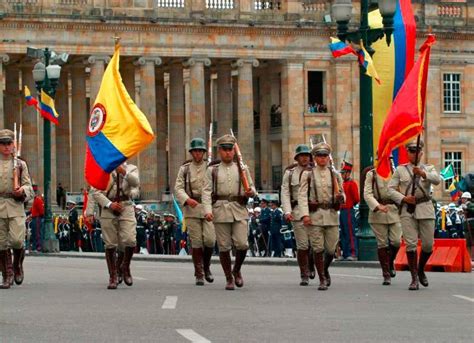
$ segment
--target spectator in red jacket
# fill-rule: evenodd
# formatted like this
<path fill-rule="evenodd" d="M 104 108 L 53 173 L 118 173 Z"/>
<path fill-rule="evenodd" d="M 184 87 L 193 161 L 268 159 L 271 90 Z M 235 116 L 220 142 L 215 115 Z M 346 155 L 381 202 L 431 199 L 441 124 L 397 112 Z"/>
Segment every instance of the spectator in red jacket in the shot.
<path fill-rule="evenodd" d="M 340 239 L 343 252 L 343 258 L 350 261 L 357 260 L 358 252 L 358 248 L 356 235 L 356 223 L 354 206 L 360 202 L 360 197 L 358 185 L 355 181 L 351 179 L 351 174 L 353 166 L 349 163 L 344 161 L 341 173 L 343 180 L 343 186 L 346 197 L 346 202 L 341 207 L 339 217 L 340 215 Z"/>
<path fill-rule="evenodd" d="M 33 189 L 35 193 L 35 195 L 31 209 L 32 223 L 31 227 L 32 227 L 31 237 L 30 238 L 31 250 L 41 251 L 42 242 L 42 238 L 44 235 L 43 228 L 44 210 L 44 201 L 43 196 L 39 193 L 37 185 L 33 185 Z"/>

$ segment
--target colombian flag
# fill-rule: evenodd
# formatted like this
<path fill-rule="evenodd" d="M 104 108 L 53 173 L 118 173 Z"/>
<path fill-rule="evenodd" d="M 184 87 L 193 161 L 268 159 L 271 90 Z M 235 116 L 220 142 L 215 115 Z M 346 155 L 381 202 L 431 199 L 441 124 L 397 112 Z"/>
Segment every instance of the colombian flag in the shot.
<path fill-rule="evenodd" d="M 354 50 L 352 46 L 344 42 L 343 42 L 336 38 L 331 37 L 331 43 L 329 44 L 329 48 L 334 58 L 337 58 L 348 54 L 352 54 L 357 55 L 356 51 Z"/>
<path fill-rule="evenodd" d="M 461 195 L 461 191 L 458 188 L 459 179 L 457 175 L 453 180 L 448 189 L 449 192 L 451 197 L 452 201 L 456 201 Z"/>
<path fill-rule="evenodd" d="M 383 84 L 379 84 L 373 79 L 372 86 L 373 118 L 373 135 L 374 149 L 376 149 L 385 120 L 392 105 L 392 103 L 413 66 L 415 57 L 416 31 L 416 24 L 411 4 L 411 0 L 397 0 L 396 12 L 394 18 L 394 30 L 391 41 L 391 45 L 388 47 L 384 38 L 372 44 L 372 48 L 376 51 L 372 58 L 375 66 Z M 382 28 L 382 17 L 378 9 L 369 13 L 369 24 L 371 28 Z M 393 151 L 394 161 L 396 165 L 408 162 L 405 148 L 401 147 Z"/>
<path fill-rule="evenodd" d="M 359 64 L 366 70 L 366 74 L 376 80 L 379 85 L 380 83 L 380 79 L 376 70 L 374 66 L 374 64 L 370 55 L 366 50 L 363 44 L 363 43 L 362 39 L 360 42 L 361 46 L 361 49 L 357 52 L 358 56 Z"/>
<path fill-rule="evenodd" d="M 30 91 L 28 87 L 26 85 L 24 88 L 24 92 L 27 105 L 30 106 L 35 106 L 35 108 L 38 104 L 38 102 L 36 98 L 32 96 Z"/>
<path fill-rule="evenodd" d="M 53 98 L 48 95 L 44 90 L 41 90 L 41 101 L 39 106 L 40 112 L 43 117 L 44 118 L 50 121 L 56 125 L 58 125 L 58 121 L 59 115 L 56 111 Z"/>
<path fill-rule="evenodd" d="M 412 69 L 397 95 L 394 101 L 384 124 L 380 138 L 378 148 L 378 160 L 377 173 L 384 178 L 389 178 L 391 170 L 390 157 L 392 150 L 402 145 L 407 141 L 422 133 L 425 113 L 426 89 L 431 47 L 436 41 L 434 35 L 429 35 L 422 47 L 420 49 L 420 55 L 415 65 Z"/>
<path fill-rule="evenodd" d="M 85 178 L 90 185 L 99 190 L 105 190 L 109 184 L 110 173 L 126 160 L 144 149 L 154 138 L 154 134 L 148 120 L 131 98 L 123 84 L 119 69 L 120 48 L 117 44 L 112 58 L 104 73 L 98 94 L 91 112 L 86 138 Z"/>

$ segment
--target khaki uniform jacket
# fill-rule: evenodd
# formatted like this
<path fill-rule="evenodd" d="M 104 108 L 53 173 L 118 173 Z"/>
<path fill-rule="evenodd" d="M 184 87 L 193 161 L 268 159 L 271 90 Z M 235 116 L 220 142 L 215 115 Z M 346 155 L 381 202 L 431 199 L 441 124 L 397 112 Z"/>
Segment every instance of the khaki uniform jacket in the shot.
<path fill-rule="evenodd" d="M 218 168 L 217 181 L 217 195 L 229 197 L 232 196 L 244 195 L 244 191 L 243 186 L 240 186 L 241 192 L 239 195 L 240 174 L 239 173 L 238 165 L 234 162 L 228 164 L 221 162 L 221 163 L 211 166 L 207 170 L 205 183 L 202 196 L 205 213 L 213 213 L 214 219 L 214 223 L 231 223 L 235 221 L 247 220 L 250 218 L 246 207 L 239 204 L 238 202 L 225 200 L 219 200 L 212 204 L 213 181 L 212 174 L 213 169 Z M 254 193 L 256 193 L 255 187 L 249 171 L 245 166 L 245 170 L 250 186 Z"/>
<path fill-rule="evenodd" d="M 285 215 L 291 213 L 295 220 L 300 220 L 301 217 L 300 212 L 300 208 L 297 204 L 293 209 L 291 205 L 291 201 L 298 201 L 298 196 L 300 185 L 304 171 L 310 167 L 303 167 L 298 165 L 294 167 L 286 170 L 283 177 L 281 189 L 281 202 L 283 211 Z M 291 176 L 291 187 L 290 184 L 290 174 Z"/>
<path fill-rule="evenodd" d="M 368 223 L 381 224 L 391 224 L 399 222 L 400 219 L 397 206 L 394 204 L 388 204 L 387 206 L 389 210 L 385 213 L 375 210 L 380 204 L 378 200 L 391 200 L 388 194 L 388 185 L 390 180 L 385 180 L 377 175 L 375 168 L 367 173 L 364 188 L 364 198 L 370 210 L 368 218 Z M 377 192 L 380 191 L 380 194 Z"/>
<path fill-rule="evenodd" d="M 413 164 L 409 163 L 397 167 L 389 183 L 389 187 L 388 194 L 390 198 L 398 204 L 401 205 L 404 197 L 411 194 L 413 176 Z M 420 178 L 414 194 L 416 198 L 420 198 L 431 195 L 431 185 L 437 185 L 441 182 L 441 178 L 432 165 L 425 165 L 421 164 L 420 166 L 426 173 L 426 179 Z M 415 219 L 435 219 L 435 214 L 434 207 L 431 201 L 427 201 L 416 205 L 414 216 Z M 401 217 L 408 216 L 412 215 L 406 211 L 407 205 L 403 204 L 401 215 Z"/>
<path fill-rule="evenodd" d="M 323 209 L 319 208 L 316 212 L 309 212 L 308 199 L 308 187 L 310 187 L 310 196 L 309 200 L 313 201 L 317 200 L 320 203 L 331 203 L 333 202 L 331 174 L 329 167 L 322 167 L 316 166 L 310 171 L 305 171 L 302 176 L 298 197 L 298 204 L 300 208 L 300 217 L 309 216 L 314 226 L 335 226 L 339 225 L 339 220 L 338 211 L 331 209 Z M 342 185 L 342 178 L 338 172 L 334 171 L 333 174 L 335 177 L 339 186 L 340 193 L 345 197 Z M 317 188 L 317 199 L 316 199 L 315 184 Z"/>
<path fill-rule="evenodd" d="M 94 213 L 96 202 L 94 198 L 94 192 L 96 192 L 98 190 L 91 188 L 89 192 L 88 191 L 88 196 L 87 205 L 85 210 L 84 213 L 86 217 L 94 215 Z"/>
<path fill-rule="evenodd" d="M 13 158 L 4 159 L 2 155 L 0 158 L 0 193 L 7 194 L 13 192 Z M 24 203 L 16 200 L 10 197 L 2 197 L 0 194 L 0 218 L 25 217 Z M 27 202 L 34 197 L 34 193 L 27 165 L 25 161 L 19 160 L 21 164 L 21 173 L 20 186 L 23 190 L 26 196 L 25 202 Z"/>
<path fill-rule="evenodd" d="M 117 185 L 116 181 L 117 175 L 116 171 L 112 171 L 108 187 L 105 191 L 100 191 L 96 189 L 92 190 L 93 198 L 99 205 L 101 208 L 101 217 L 106 218 L 114 218 L 116 217 L 111 210 L 105 207 L 109 202 L 113 202 L 117 191 Z M 126 176 L 120 176 L 121 184 L 121 195 L 127 196 L 131 199 L 136 199 L 139 195 L 139 174 L 138 169 L 136 166 L 129 164 L 125 164 Z M 126 206 L 128 205 L 132 206 L 132 201 L 126 201 L 121 203 Z"/>
<path fill-rule="evenodd" d="M 197 202 L 201 203 L 194 208 L 186 205 L 186 201 L 190 198 L 191 193 L 194 198 L 202 198 L 202 192 L 204 186 L 207 167 L 207 164 L 204 160 L 199 164 L 193 161 L 185 164 L 180 167 L 175 184 L 174 192 L 178 202 L 182 205 L 184 217 L 189 218 L 204 218 L 204 207 L 202 204 L 202 199 Z M 185 170 L 188 169 L 187 180 L 185 180 Z"/>

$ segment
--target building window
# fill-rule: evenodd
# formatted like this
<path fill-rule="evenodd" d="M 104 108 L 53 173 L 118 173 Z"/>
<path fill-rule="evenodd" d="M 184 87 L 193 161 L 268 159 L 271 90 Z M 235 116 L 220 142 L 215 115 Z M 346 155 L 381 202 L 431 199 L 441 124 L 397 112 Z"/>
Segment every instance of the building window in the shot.
<path fill-rule="evenodd" d="M 461 74 L 457 73 L 444 73 L 443 76 L 443 89 L 444 109 L 444 113 L 461 113 L 461 105 L 460 107 L 461 101 Z"/>
<path fill-rule="evenodd" d="M 324 93 L 325 73 L 320 71 L 308 71 L 308 76 L 307 97 L 308 101 L 307 112 L 310 113 L 327 113 L 327 106 L 324 100 Z"/>
<path fill-rule="evenodd" d="M 319 134 L 314 134 L 310 135 L 310 145 L 313 146 L 319 143 L 324 142 L 324 139 L 327 137 L 323 137 L 323 134 L 317 133 Z"/>
<path fill-rule="evenodd" d="M 274 190 L 276 190 L 280 189 L 281 185 L 282 175 L 282 166 L 280 165 L 276 165 L 278 166 L 272 166 L 272 185 Z"/>
<path fill-rule="evenodd" d="M 444 168 L 451 164 L 453 165 L 454 171 L 456 175 L 462 175 L 462 152 L 458 151 L 451 151 L 447 152 L 444 152 Z M 447 190 L 452 182 L 454 180 L 450 179 L 445 181 L 445 185 L 444 186 L 445 190 Z"/>

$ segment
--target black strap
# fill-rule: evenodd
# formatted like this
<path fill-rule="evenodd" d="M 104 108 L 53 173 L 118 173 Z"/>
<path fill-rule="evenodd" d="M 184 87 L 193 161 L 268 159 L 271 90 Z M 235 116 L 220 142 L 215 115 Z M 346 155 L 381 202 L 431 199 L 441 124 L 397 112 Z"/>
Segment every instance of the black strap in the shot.
<path fill-rule="evenodd" d="M 185 192 L 192 198 L 194 198 L 193 192 L 192 190 L 190 177 L 188 181 L 188 176 L 190 173 L 190 168 L 189 164 L 185 164 L 183 174 L 184 178 L 184 182 Z M 187 189 L 187 187 L 189 189 L 189 193 Z"/>
<path fill-rule="evenodd" d="M 333 170 L 332 168 L 328 168 L 330 169 L 331 179 L 331 188 L 332 192 L 331 197 L 332 198 L 331 202 L 334 207 L 335 205 L 335 200 L 334 187 L 335 189 L 334 182 L 334 177 Z"/>
<path fill-rule="evenodd" d="M 293 201 L 292 188 L 291 180 L 292 182 L 292 176 L 294 172 L 294 169 L 296 168 L 292 168 L 291 170 L 290 168 L 289 180 L 289 184 L 290 200 L 290 205 Z M 301 179 L 301 175 L 300 173 L 300 177 Z"/>
<path fill-rule="evenodd" d="M 213 183 L 212 192 L 213 195 L 217 196 L 217 185 L 218 173 L 218 169 L 219 165 L 218 165 L 214 167 L 213 167 L 211 175 L 212 175 L 212 179 Z"/>
<path fill-rule="evenodd" d="M 382 199 L 382 198 L 379 187 L 376 177 L 377 177 L 375 170 L 372 170 L 372 190 L 374 194 L 375 195 L 374 184 L 378 195 L 378 198 L 377 196 L 374 196 L 376 200 L 380 203 Z"/>
<path fill-rule="evenodd" d="M 421 185 L 420 184 L 420 177 L 418 176 L 414 176 L 414 175 L 410 170 L 408 167 L 408 165 L 405 165 L 405 167 L 411 177 L 411 181 L 408 187 L 407 188 L 405 196 L 409 195 L 408 194 L 409 189 L 413 182 L 415 182 L 415 191 L 417 186 L 421 191 L 422 192 L 424 197 L 427 197 L 427 195 L 425 191 Z"/>

